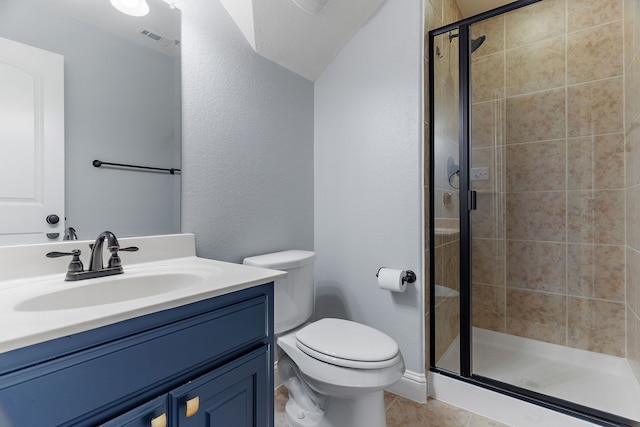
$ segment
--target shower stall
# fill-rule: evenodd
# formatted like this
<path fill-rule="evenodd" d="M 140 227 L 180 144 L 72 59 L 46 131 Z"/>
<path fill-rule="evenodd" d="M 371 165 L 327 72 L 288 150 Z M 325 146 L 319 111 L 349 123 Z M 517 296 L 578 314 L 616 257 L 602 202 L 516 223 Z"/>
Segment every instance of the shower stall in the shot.
<path fill-rule="evenodd" d="M 428 316 L 430 329 L 430 370 L 604 425 L 640 426 L 640 0 L 521 0 L 429 32 L 429 150 L 429 250 L 431 281 Z"/>

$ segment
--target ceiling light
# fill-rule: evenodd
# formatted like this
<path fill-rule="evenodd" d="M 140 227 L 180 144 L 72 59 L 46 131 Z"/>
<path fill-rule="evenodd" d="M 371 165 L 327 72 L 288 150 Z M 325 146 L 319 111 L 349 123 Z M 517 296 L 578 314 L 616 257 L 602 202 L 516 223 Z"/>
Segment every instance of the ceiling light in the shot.
<path fill-rule="evenodd" d="M 110 0 L 110 2 L 115 8 L 121 12 L 131 16 L 146 16 L 149 12 L 149 6 L 145 0 Z"/>

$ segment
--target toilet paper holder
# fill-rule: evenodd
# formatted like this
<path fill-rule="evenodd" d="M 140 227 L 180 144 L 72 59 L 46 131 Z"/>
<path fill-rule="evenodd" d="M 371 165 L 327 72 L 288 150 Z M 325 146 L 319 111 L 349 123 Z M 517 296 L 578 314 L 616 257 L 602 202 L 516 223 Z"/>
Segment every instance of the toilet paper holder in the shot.
<path fill-rule="evenodd" d="M 416 280 L 416 274 L 411 270 L 406 270 L 405 273 L 404 277 L 402 277 L 402 283 L 414 283 Z M 376 277 L 380 276 L 379 275 L 380 270 L 387 267 L 380 267 L 376 273 Z"/>

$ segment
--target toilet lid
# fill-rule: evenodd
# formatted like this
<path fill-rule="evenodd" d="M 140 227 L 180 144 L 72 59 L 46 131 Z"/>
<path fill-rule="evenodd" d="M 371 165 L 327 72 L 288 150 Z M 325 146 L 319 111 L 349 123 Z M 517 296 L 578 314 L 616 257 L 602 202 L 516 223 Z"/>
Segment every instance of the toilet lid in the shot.
<path fill-rule="evenodd" d="M 312 357 L 340 366 L 355 367 L 366 369 L 368 364 L 373 364 L 369 368 L 379 368 L 390 366 L 395 363 L 399 353 L 398 345 L 392 338 L 377 330 L 365 325 L 341 319 L 324 318 L 305 327 L 296 333 L 296 343 L 298 348 Z"/>

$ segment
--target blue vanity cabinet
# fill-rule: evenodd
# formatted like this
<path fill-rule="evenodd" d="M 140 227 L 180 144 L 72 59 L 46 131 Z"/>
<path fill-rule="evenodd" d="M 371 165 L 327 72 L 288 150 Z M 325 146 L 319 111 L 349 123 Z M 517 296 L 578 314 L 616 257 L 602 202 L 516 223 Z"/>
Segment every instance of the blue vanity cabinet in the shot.
<path fill-rule="evenodd" d="M 227 420 L 216 424 L 228 427 L 242 426 L 273 427 L 273 286 L 269 283 L 202 301 L 136 318 L 71 336 L 0 354 L 0 425 L 13 427 L 52 426 L 151 426 L 151 420 L 166 414 L 167 426 L 203 426 L 215 419 Z M 196 396 L 199 400 L 199 409 L 192 416 L 186 417 L 186 402 Z"/>

